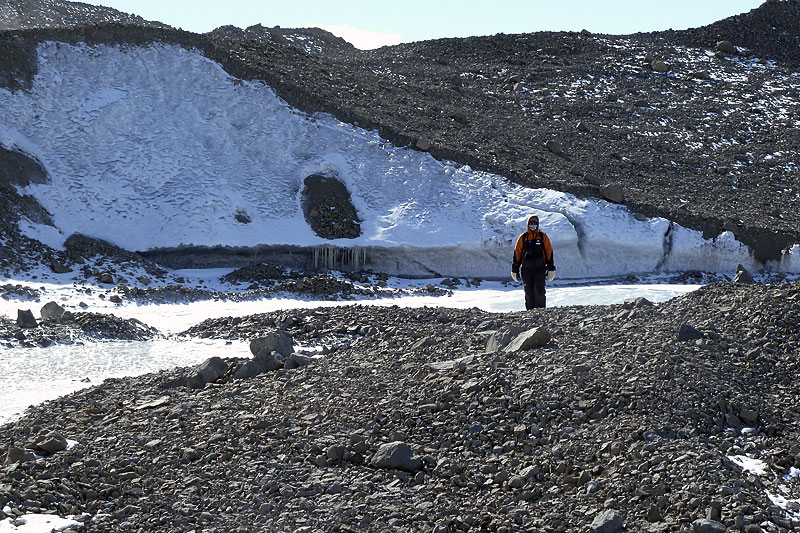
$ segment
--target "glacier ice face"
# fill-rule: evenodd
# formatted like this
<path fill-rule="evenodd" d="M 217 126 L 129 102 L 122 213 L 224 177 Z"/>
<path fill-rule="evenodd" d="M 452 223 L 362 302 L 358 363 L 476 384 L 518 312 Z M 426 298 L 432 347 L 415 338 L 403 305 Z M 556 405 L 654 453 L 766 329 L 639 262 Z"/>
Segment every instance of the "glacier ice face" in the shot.
<path fill-rule="evenodd" d="M 737 263 L 754 266 L 748 250 L 726 236 L 707 242 L 700 235 L 660 219 L 637 220 L 626 208 L 600 200 L 587 200 L 551 190 L 520 188 L 502 177 L 432 158 L 429 154 L 391 145 L 373 132 L 357 128 L 321 114 L 311 116 L 295 111 L 262 82 L 240 82 L 196 51 L 159 43 L 140 48 L 43 43 L 39 47 L 39 69 L 30 91 L 0 91 L 0 145 L 24 151 L 39 160 L 51 179 L 47 184 L 31 184 L 23 189 L 53 214 L 57 231 L 28 221 L 21 224 L 26 233 L 58 247 L 69 234 L 81 232 L 132 250 L 194 246 L 229 246 L 290 245 L 304 247 L 334 246 L 364 248 L 375 269 L 386 267 L 390 273 L 434 272 L 441 275 L 504 276 L 509 272 L 513 245 L 530 214 L 538 213 L 552 241 L 561 278 L 651 272 L 658 269 L 731 271 Z M 316 174 L 335 177 L 346 185 L 361 222 L 362 235 L 354 239 L 323 240 L 310 229 L 302 214 L 301 191 L 304 178 Z M 797 269 L 796 259 L 781 265 Z M 241 224 L 241 213 L 247 213 L 248 224 Z"/>

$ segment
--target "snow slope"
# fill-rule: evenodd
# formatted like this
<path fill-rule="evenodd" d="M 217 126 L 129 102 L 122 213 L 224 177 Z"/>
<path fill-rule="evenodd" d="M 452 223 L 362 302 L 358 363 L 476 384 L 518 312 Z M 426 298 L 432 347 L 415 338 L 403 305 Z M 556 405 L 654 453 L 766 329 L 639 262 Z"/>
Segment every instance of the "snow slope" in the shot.
<path fill-rule="evenodd" d="M 26 221 L 21 225 L 27 234 L 58 248 L 72 232 L 81 232 L 135 251 L 191 245 L 257 246 L 262 245 L 365 247 L 372 268 L 393 274 L 457 276 L 507 276 L 513 243 L 531 213 L 538 213 L 555 249 L 560 277 L 602 276 L 670 270 L 732 271 L 738 262 L 753 270 L 759 268 L 745 247 L 726 234 L 712 241 L 663 219 L 638 220 L 622 206 L 542 189 L 524 189 L 499 176 L 436 160 L 426 153 L 390 145 L 376 134 L 345 124 L 325 115 L 306 116 L 291 108 L 263 83 L 237 81 L 200 53 L 175 46 L 119 47 L 46 43 L 39 46 L 39 70 L 30 92 L 0 90 L 0 145 L 22 151 L 40 160 L 52 183 L 30 185 L 20 192 L 33 195 L 53 215 L 57 230 Z M 315 235 L 303 217 L 299 195 L 305 178 L 313 173 L 336 177 L 346 184 L 361 219 L 362 235 L 355 239 L 326 240 Z M 800 272 L 800 247 L 770 268 Z M 234 216 L 244 213 L 252 222 L 243 225 Z"/>

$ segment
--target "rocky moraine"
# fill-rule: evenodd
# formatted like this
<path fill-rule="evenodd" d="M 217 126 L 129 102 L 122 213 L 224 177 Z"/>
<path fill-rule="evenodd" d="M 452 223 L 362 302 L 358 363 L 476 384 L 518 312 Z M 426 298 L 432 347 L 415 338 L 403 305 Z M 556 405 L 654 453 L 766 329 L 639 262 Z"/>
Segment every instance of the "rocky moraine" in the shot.
<path fill-rule="evenodd" d="M 717 283 L 657 306 L 641 299 L 614 306 L 572 307 L 504 314 L 468 310 L 381 308 L 362 306 L 290 311 L 208 320 L 183 333 L 187 336 L 250 340 L 253 359 L 211 359 L 201 366 L 124 379 L 116 379 L 30 409 L 22 419 L 0 429 L 7 448 L 0 504 L 12 503 L 11 516 L 32 511 L 85 515 L 85 525 L 72 530 L 111 531 L 395 530 L 400 531 L 790 531 L 797 527 L 797 504 L 778 506 L 769 497 L 800 498 L 800 479 L 789 476 L 800 467 L 800 414 L 798 406 L 800 283 L 776 285 Z M 764 463 L 760 476 L 744 470 L 737 461 L 742 455 Z"/>
<path fill-rule="evenodd" d="M 342 306 L 210 319 L 186 330 L 180 337 L 247 341 L 252 353 L 240 358 L 210 357 L 203 365 L 114 380 L 29 408 L 20 419 L 0 427 L 0 519 L 20 523 L 27 512 L 76 517 L 72 532 L 430 531 L 663 532 L 786 532 L 800 530 L 800 282 L 782 274 L 762 275 L 772 283 L 754 283 L 743 274 L 658 305 L 639 298 L 623 305 L 568 307 L 500 314 L 467 309 Z M 105 8 L 56 0 L 35 0 L 0 4 L 0 86 L 24 92 L 36 74 L 36 44 L 46 40 L 140 46 L 162 41 L 200 50 L 236 78 L 265 80 L 281 97 L 304 112 L 326 111 L 346 122 L 377 130 L 390 142 L 505 176 L 524 186 L 550 188 L 621 203 L 644 216 L 662 216 L 713 237 L 729 229 L 761 259 L 777 258 L 786 246 L 800 242 L 800 208 L 797 69 L 800 64 L 800 1 L 770 0 L 753 11 L 698 29 L 622 36 L 575 33 L 545 33 L 437 40 L 362 52 L 321 30 L 223 27 L 201 36 Z M 21 234 L 20 218 L 46 224 L 52 216 L 18 187 L 41 178 L 35 165 L 4 148 L 0 152 L 0 276 L 19 281 L 35 269 L 75 273 L 82 286 L 120 304 L 258 298 L 287 293 L 327 300 L 392 296 L 381 274 L 357 272 L 346 278 L 261 264 L 232 272 L 224 281 L 241 287 L 235 294 L 188 287 L 158 263 L 88 236 L 73 235 L 59 251 Z M 162 334 L 150 324 L 49 304 L 32 285 L 10 282 L 0 286 L 0 298 L 19 301 L 21 310 L 43 305 L 39 319 L 28 313 L 0 320 L 0 355 L 32 357 L 51 343 L 154 339 Z M 308 196 L 308 224 L 325 226 L 324 201 Z M 457 281 L 418 290 L 443 296 Z M 703 273 L 682 273 L 684 280 L 702 279 Z"/>

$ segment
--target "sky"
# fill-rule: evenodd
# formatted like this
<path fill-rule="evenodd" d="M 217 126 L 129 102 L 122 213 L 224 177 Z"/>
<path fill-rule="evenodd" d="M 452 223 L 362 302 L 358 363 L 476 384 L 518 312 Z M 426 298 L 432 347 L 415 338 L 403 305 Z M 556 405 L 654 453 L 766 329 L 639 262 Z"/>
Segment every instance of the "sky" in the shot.
<path fill-rule="evenodd" d="M 758 7 L 763 0 L 674 0 L 667 2 L 648 0 L 568 0 L 557 2 L 546 0 L 515 0 L 496 2 L 465 0 L 402 0 L 393 4 L 368 0 L 298 0 L 294 1 L 230 0 L 223 2 L 216 0 L 84 0 L 85 3 L 110 7 L 197 33 L 204 33 L 222 25 L 232 25 L 242 28 L 257 24 L 272 27 L 321 27 L 347 40 L 359 48 L 368 49 L 386 45 L 440 38 L 545 31 L 580 31 L 584 29 L 597 33 L 624 34 L 672 29 L 676 30 L 702 26 Z"/>

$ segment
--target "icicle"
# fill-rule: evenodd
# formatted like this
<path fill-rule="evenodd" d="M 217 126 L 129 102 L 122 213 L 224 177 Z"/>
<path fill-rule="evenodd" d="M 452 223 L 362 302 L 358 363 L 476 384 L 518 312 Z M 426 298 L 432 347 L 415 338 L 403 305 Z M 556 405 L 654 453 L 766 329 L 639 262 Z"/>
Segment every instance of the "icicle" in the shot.
<path fill-rule="evenodd" d="M 326 245 L 320 245 L 313 248 L 313 262 L 316 269 L 322 268 L 330 270 L 355 271 L 362 270 L 368 262 L 369 256 L 367 248 L 358 246 L 354 247 L 342 248 Z"/>

